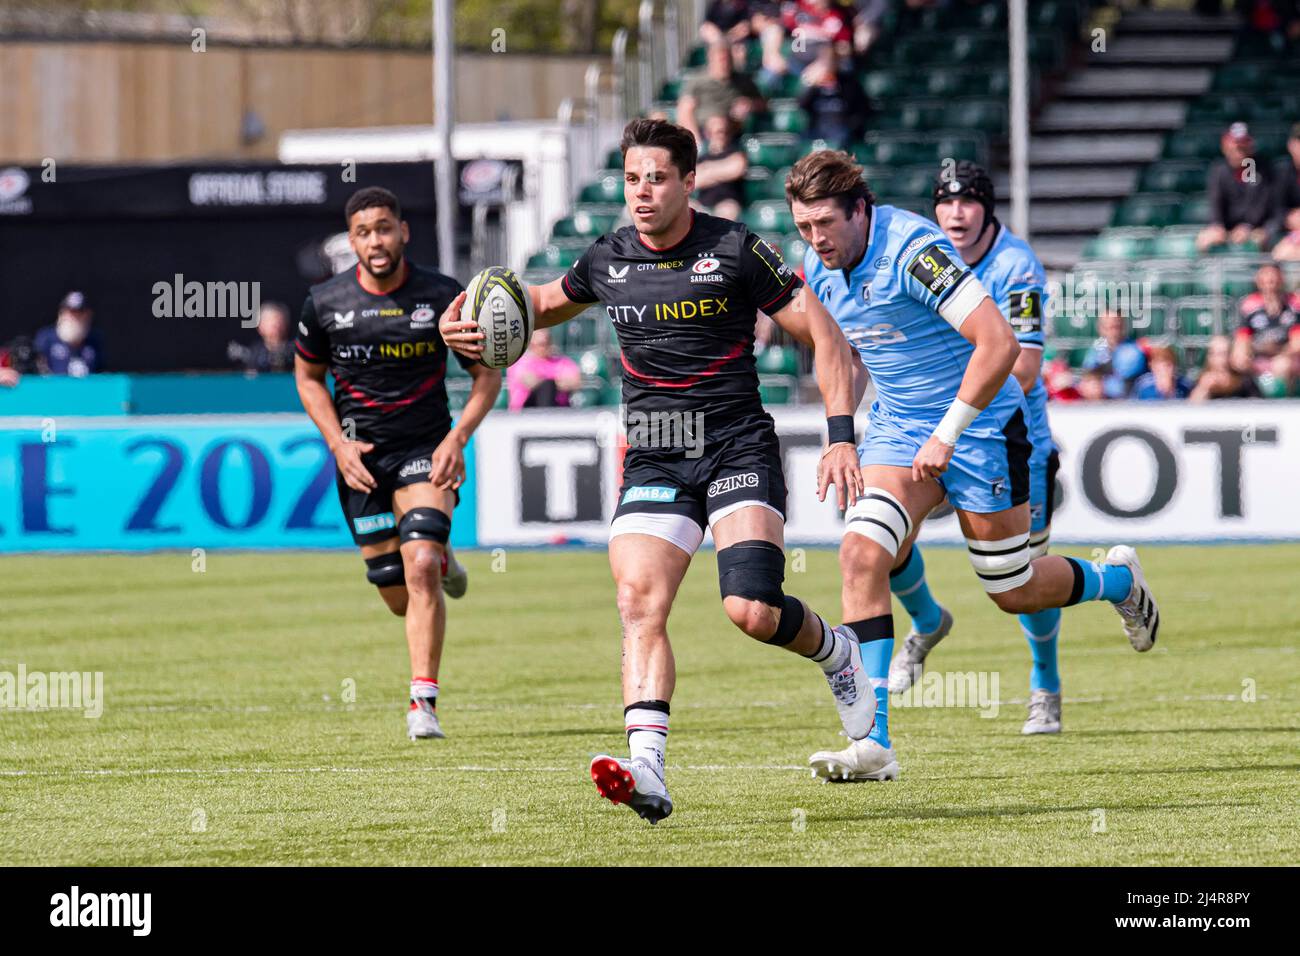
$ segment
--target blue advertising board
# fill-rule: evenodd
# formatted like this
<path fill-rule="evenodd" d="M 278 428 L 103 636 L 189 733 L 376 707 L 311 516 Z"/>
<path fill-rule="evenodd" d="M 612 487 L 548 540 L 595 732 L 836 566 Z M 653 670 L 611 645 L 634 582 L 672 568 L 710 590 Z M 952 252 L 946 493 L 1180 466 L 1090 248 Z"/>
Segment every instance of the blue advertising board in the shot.
<path fill-rule="evenodd" d="M 0 552 L 241 548 L 353 548 L 337 498 L 334 462 L 313 424 L 304 414 L 91 418 L 0 419 Z M 451 544 L 470 548 L 477 542 L 473 441 L 466 450 L 467 477 L 453 521 Z"/>

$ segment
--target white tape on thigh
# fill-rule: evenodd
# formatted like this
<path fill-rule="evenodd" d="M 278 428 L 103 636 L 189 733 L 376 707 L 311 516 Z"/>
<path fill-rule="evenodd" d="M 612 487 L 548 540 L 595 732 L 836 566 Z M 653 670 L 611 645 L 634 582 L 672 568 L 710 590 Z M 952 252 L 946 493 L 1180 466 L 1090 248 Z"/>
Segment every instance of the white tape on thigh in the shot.
<path fill-rule="evenodd" d="M 691 518 L 685 515 L 660 512 L 630 512 L 614 518 L 610 528 L 610 538 L 625 534 L 645 534 L 670 542 L 692 555 L 697 551 L 704 538 L 704 530 Z"/>
<path fill-rule="evenodd" d="M 856 501 L 846 511 L 844 533 L 857 533 L 881 545 L 891 556 L 896 557 L 903 543 L 911 533 L 913 527 L 911 519 L 903 505 L 895 496 L 880 488 L 868 487 Z"/>
<path fill-rule="evenodd" d="M 969 558 L 986 591 L 991 594 L 1001 593 L 1015 589 L 1027 583 L 1033 575 L 1029 545 L 1029 533 L 994 541 L 967 540 Z"/>
<path fill-rule="evenodd" d="M 1031 561 L 1044 556 L 1047 554 L 1050 546 L 1050 527 L 1039 532 L 1031 534 L 1029 541 L 1029 548 Z"/>

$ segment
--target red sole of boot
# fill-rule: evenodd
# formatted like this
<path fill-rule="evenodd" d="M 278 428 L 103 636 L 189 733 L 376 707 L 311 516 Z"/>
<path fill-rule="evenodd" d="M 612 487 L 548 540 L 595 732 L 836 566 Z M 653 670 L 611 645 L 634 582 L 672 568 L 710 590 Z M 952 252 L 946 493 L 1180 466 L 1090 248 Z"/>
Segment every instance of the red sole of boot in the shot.
<path fill-rule="evenodd" d="M 626 770 L 613 758 L 601 758 L 594 761 L 591 766 L 591 775 L 599 794 L 603 797 L 615 803 L 626 803 L 630 801 L 635 789 L 634 780 L 630 772 Z"/>

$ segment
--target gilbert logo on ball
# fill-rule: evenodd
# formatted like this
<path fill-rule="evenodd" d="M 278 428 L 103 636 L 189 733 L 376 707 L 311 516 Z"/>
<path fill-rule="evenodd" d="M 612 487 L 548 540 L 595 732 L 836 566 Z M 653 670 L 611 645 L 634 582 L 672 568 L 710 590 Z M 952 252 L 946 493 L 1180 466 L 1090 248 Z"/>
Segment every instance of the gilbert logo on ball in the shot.
<path fill-rule="evenodd" d="M 481 364 L 491 368 L 505 368 L 519 359 L 525 350 L 533 330 L 533 311 L 527 285 L 512 271 L 503 267 L 489 267 L 473 277 L 468 286 L 461 314 L 462 320 L 475 322 L 485 337 Z"/>

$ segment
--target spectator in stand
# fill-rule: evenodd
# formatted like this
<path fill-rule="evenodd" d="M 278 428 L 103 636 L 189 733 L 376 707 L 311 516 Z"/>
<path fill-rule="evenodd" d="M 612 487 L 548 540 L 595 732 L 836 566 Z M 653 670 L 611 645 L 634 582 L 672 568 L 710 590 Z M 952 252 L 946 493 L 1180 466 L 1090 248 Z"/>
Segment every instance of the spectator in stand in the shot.
<path fill-rule="evenodd" d="M 1076 387 L 1074 374 L 1065 355 L 1055 355 L 1051 360 L 1046 362 L 1043 368 L 1044 383 L 1047 389 L 1049 400 L 1064 403 L 1079 401 L 1082 397 Z"/>
<path fill-rule="evenodd" d="M 754 36 L 752 0 L 713 0 L 708 4 L 700 30 L 701 41 L 707 46 L 725 44 L 731 47 L 734 65 L 741 70 L 746 69 L 747 43 Z"/>
<path fill-rule="evenodd" d="M 710 116 L 703 125 L 705 148 L 697 160 L 696 179 L 699 205 L 714 215 L 731 220 L 739 219 L 744 203 L 743 181 L 748 167 L 747 155 L 740 147 L 733 121 L 724 115 Z"/>
<path fill-rule="evenodd" d="M 1176 357 L 1172 349 L 1166 346 L 1158 346 L 1151 349 L 1147 359 L 1151 370 L 1139 377 L 1134 385 L 1133 398 L 1145 401 L 1181 399 L 1187 398 L 1191 391 L 1191 386 L 1178 374 Z"/>
<path fill-rule="evenodd" d="M 826 46 L 833 47 L 842 57 L 852 54 L 853 30 L 852 23 L 856 10 L 835 0 L 799 0 L 784 5 L 783 24 L 793 41 L 790 57 L 795 67 L 802 69 L 812 64 Z"/>
<path fill-rule="evenodd" d="M 754 83 L 746 75 L 733 72 L 731 49 L 725 42 L 709 47 L 705 74 L 687 81 L 678 102 L 677 111 L 678 123 L 693 132 L 698 142 L 703 140 L 702 127 L 711 116 L 721 115 L 742 123 L 753 112 L 761 111 L 763 104 L 762 97 Z"/>
<path fill-rule="evenodd" d="M 1090 402 L 1103 401 L 1111 397 L 1106 394 L 1106 378 L 1100 370 L 1094 368 L 1083 372 L 1079 378 L 1077 388 L 1079 400 Z"/>
<path fill-rule="evenodd" d="M 1227 398 L 1260 398 L 1260 392 L 1254 379 L 1245 368 L 1234 366 L 1230 341 L 1227 336 L 1216 336 L 1211 340 L 1202 370 L 1189 396 L 1190 401 L 1202 401 Z"/>
<path fill-rule="evenodd" d="M 865 93 L 854 75 L 839 72 L 840 57 L 834 45 L 824 45 L 815 61 L 805 69 L 802 78 L 804 88 L 799 97 L 799 105 L 808 114 L 809 128 L 806 135 L 812 139 L 823 139 L 833 149 L 848 149 L 863 138 L 866 130 L 870 107 Z"/>
<path fill-rule="evenodd" d="M 1277 186 L 1276 208 L 1274 232 L 1281 237 L 1273 251 L 1274 258 L 1279 261 L 1300 261 L 1300 122 L 1292 125 L 1286 145 L 1288 156 L 1279 162 L 1274 174 Z"/>
<path fill-rule="evenodd" d="M 1106 398 L 1123 398 L 1127 396 L 1135 379 L 1146 371 L 1146 360 L 1141 348 L 1127 332 L 1125 319 L 1118 312 L 1108 311 L 1100 316 L 1098 326 L 1100 336 L 1087 353 L 1083 362 L 1083 369 L 1090 371 L 1095 370 L 1102 374 Z"/>
<path fill-rule="evenodd" d="M 507 369 L 507 384 L 509 392 L 508 409 L 515 410 L 526 407 L 568 407 L 570 394 L 581 386 L 581 372 L 573 360 L 560 353 L 553 343 L 550 330 L 542 327 L 534 332 L 526 352 L 516 363 Z"/>
<path fill-rule="evenodd" d="M 1220 139 L 1225 162 L 1213 164 L 1208 179 L 1208 189 L 1211 223 L 1197 236 L 1197 248 L 1202 252 L 1223 244 L 1238 246 L 1253 242 L 1259 250 L 1268 248 L 1268 227 L 1274 216 L 1275 192 L 1268 169 L 1256 162 L 1254 141 L 1245 122 L 1232 123 Z"/>
<path fill-rule="evenodd" d="M 883 18 L 889 10 L 889 0 L 856 0 L 854 13 L 852 19 L 853 38 L 852 43 L 856 61 L 859 68 L 866 68 L 866 55 L 881 35 Z"/>
<path fill-rule="evenodd" d="M 1262 392 L 1269 397 L 1282 397 L 1294 391 L 1296 377 L 1300 369 L 1300 294 L 1287 292 L 1282 271 L 1276 264 L 1268 263 L 1259 268 L 1255 276 L 1256 291 L 1244 297 L 1239 305 L 1239 322 L 1233 344 L 1233 361 L 1236 366 L 1253 372 Z"/>
<path fill-rule="evenodd" d="M 102 371 L 103 347 L 97 331 L 92 328 L 93 312 L 83 292 L 73 291 L 66 294 L 60 302 L 56 323 L 39 329 L 34 339 L 37 367 L 41 374 L 66 375 L 73 377 L 82 377 Z"/>
<path fill-rule="evenodd" d="M 291 335 L 290 315 L 286 306 L 277 302 L 268 302 L 261 305 L 257 327 L 260 341 L 250 347 L 237 342 L 231 342 L 228 347 L 228 356 L 231 361 L 248 373 L 276 372 L 288 372 L 293 371 L 295 348 Z"/>

